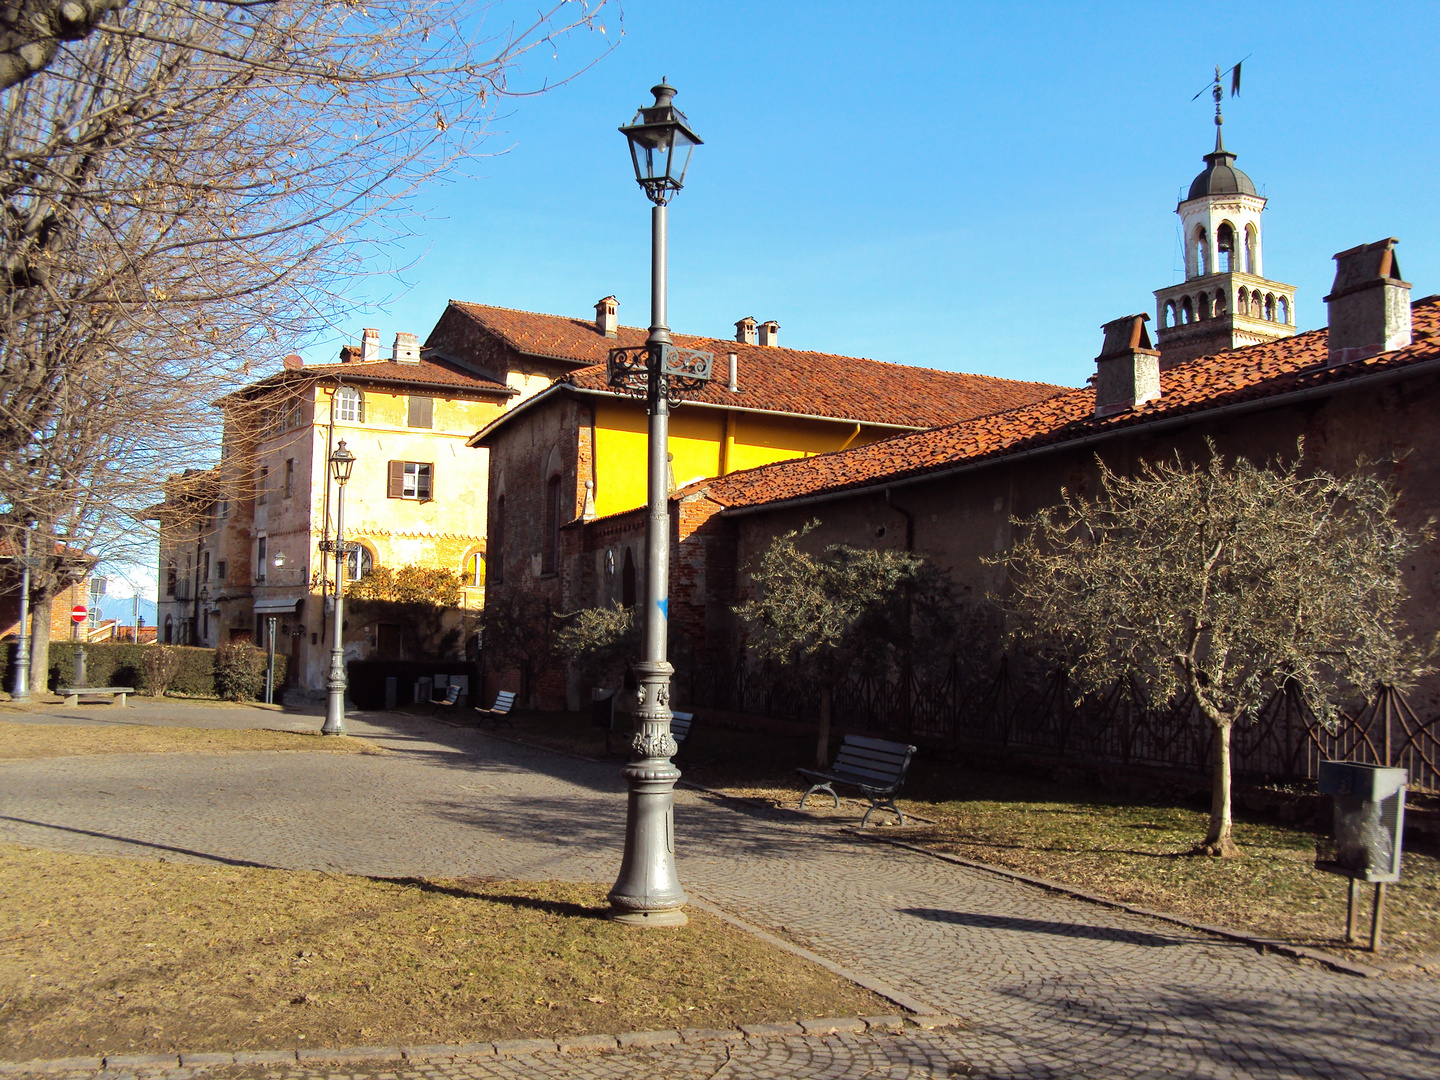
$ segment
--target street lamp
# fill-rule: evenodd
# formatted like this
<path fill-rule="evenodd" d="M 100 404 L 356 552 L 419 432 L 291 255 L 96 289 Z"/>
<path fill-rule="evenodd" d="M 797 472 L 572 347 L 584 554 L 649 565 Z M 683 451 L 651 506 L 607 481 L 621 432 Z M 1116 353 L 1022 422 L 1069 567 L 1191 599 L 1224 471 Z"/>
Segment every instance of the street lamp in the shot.
<path fill-rule="evenodd" d="M 676 91 L 663 80 L 653 88 L 654 106 L 640 108 L 631 124 L 620 129 L 629 142 L 637 180 L 652 203 L 652 314 L 650 332 L 644 346 L 612 349 L 607 358 L 608 384 L 646 399 L 648 416 L 648 515 L 646 521 L 646 594 L 642 659 L 635 665 L 638 687 L 633 759 L 621 770 L 629 788 L 625 845 L 620 874 L 609 895 L 614 920 L 634 925 L 684 925 L 686 897 L 677 878 L 674 862 L 673 790 L 680 773 L 669 759 L 678 751 L 671 733 L 670 682 L 673 668 L 667 659 L 669 543 L 668 422 L 670 406 L 705 386 L 714 359 L 710 353 L 673 347 L 666 322 L 667 202 L 681 189 L 693 147 L 702 143 L 671 103 Z"/>
<path fill-rule="evenodd" d="M 343 571 L 346 552 L 343 537 L 344 492 L 355 462 L 355 455 L 347 450 L 346 443 L 342 438 L 329 457 L 329 466 L 338 489 L 336 509 L 336 529 L 334 545 L 336 591 L 334 605 L 332 644 L 326 715 L 321 734 L 332 735 L 344 735 L 344 696 L 346 685 L 342 642 L 343 620 Z"/>
<path fill-rule="evenodd" d="M 22 701 L 29 698 L 30 639 L 29 628 L 29 598 L 31 577 L 32 539 L 34 523 L 26 520 L 24 530 L 19 620 L 19 635 L 14 659 L 12 682 L 12 700 Z"/>

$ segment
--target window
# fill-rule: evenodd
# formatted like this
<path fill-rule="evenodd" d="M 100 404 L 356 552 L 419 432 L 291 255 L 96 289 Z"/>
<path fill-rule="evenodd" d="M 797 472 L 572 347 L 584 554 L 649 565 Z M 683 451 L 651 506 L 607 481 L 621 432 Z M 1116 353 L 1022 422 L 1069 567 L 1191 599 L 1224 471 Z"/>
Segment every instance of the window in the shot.
<path fill-rule="evenodd" d="M 172 616 L 167 615 L 165 620 L 164 629 L 164 642 L 168 645 L 174 643 L 174 633 L 173 620 Z"/>
<path fill-rule="evenodd" d="M 218 519 L 224 519 L 228 517 L 230 504 L 228 500 L 220 500 L 217 505 L 217 510 L 216 515 Z"/>
<path fill-rule="evenodd" d="M 166 578 L 166 595 L 174 597 L 177 589 L 177 566 L 172 562 L 167 565 Z"/>
<path fill-rule="evenodd" d="M 225 582 L 227 571 L 227 560 L 217 560 L 216 565 L 216 580 L 219 582 Z"/>
<path fill-rule="evenodd" d="M 479 588 L 484 587 L 485 563 L 484 552 L 474 551 L 466 556 L 462 570 L 462 576 L 465 586 Z"/>
<path fill-rule="evenodd" d="M 1277 300 L 1278 321 L 1285 324 L 1290 323 L 1289 304 L 1288 299 L 1282 296 Z"/>
<path fill-rule="evenodd" d="M 337 422 L 363 423 L 364 419 L 363 397 L 357 389 L 350 387 L 342 387 L 335 392 L 333 400 L 333 419 Z"/>
<path fill-rule="evenodd" d="M 497 499 L 495 504 L 494 517 L 490 531 L 490 545 L 495 548 L 497 555 L 493 568 L 494 584 L 499 585 L 503 583 L 505 543 L 505 498 L 502 494 Z"/>
<path fill-rule="evenodd" d="M 291 458 L 286 460 L 285 466 L 284 487 L 284 498 L 288 499 L 293 497 L 294 489 L 295 467 L 295 459 Z"/>
<path fill-rule="evenodd" d="M 542 559 L 542 572 L 547 574 L 556 573 L 558 569 L 558 562 L 561 516 L 561 482 L 559 476 L 553 476 L 547 481 L 545 511 L 545 529 Z"/>
<path fill-rule="evenodd" d="M 388 497 L 428 501 L 433 499 L 433 477 L 434 467 L 432 463 L 389 461 L 388 466 Z"/>
<path fill-rule="evenodd" d="M 414 428 L 433 428 L 433 399 L 427 396 L 411 395 L 408 399 L 408 413 L 407 426 Z"/>
<path fill-rule="evenodd" d="M 282 431 L 294 429 L 301 425 L 302 415 L 302 407 L 299 400 L 295 400 L 287 405 L 284 409 L 280 426 Z"/>
<path fill-rule="evenodd" d="M 267 547 L 267 538 L 263 536 L 257 539 L 257 566 L 255 580 L 258 583 L 263 583 L 266 579 Z"/>
<path fill-rule="evenodd" d="M 1235 255 L 1235 233 L 1233 227 L 1227 222 L 1223 222 L 1217 230 L 1217 242 L 1219 254 L 1219 267 L 1222 272 L 1231 272 L 1237 269 Z"/>
<path fill-rule="evenodd" d="M 268 482 L 268 467 L 261 467 L 257 488 L 257 494 L 256 503 L 262 505 L 266 503 Z"/>
<path fill-rule="evenodd" d="M 211 562 L 211 553 L 207 551 L 203 553 L 202 564 L 202 581 L 208 582 L 210 580 Z"/>
<path fill-rule="evenodd" d="M 632 550 L 627 546 L 622 571 L 622 579 L 621 598 L 622 606 L 632 608 L 636 605 L 637 595 L 637 575 Z"/>
<path fill-rule="evenodd" d="M 348 552 L 345 559 L 345 573 L 348 581 L 360 581 L 373 571 L 373 553 L 361 543 L 357 550 Z"/>

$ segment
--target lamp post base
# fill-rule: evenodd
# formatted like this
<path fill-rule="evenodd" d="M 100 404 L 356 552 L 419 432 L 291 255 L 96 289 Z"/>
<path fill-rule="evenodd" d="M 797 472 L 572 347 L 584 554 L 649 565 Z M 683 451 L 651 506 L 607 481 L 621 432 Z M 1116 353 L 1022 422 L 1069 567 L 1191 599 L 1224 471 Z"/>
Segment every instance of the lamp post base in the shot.
<path fill-rule="evenodd" d="M 636 912 L 613 910 L 607 916 L 612 921 L 626 925 L 655 927 L 668 926 L 682 926 L 688 924 L 688 917 L 680 908 L 649 912 Z"/>

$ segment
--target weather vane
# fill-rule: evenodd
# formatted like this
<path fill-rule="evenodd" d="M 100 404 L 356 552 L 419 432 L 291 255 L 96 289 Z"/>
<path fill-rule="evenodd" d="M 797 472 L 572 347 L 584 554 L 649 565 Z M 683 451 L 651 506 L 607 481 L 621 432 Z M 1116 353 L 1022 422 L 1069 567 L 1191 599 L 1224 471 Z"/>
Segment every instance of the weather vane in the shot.
<path fill-rule="evenodd" d="M 1215 104 L 1215 123 L 1218 127 L 1223 124 L 1221 105 L 1223 96 L 1222 81 L 1225 75 L 1230 75 L 1230 97 L 1236 96 L 1240 93 L 1242 63 L 1251 56 L 1248 55 L 1225 72 L 1216 64 L 1213 84 L 1208 84 L 1192 97 L 1192 101 L 1197 100 L 1208 91 L 1212 93 Z"/>

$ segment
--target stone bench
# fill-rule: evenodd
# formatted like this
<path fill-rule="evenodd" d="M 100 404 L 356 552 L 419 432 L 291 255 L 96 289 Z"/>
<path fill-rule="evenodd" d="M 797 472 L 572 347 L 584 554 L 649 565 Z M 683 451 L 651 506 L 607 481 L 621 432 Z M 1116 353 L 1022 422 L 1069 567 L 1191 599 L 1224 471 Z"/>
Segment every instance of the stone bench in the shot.
<path fill-rule="evenodd" d="M 56 692 L 65 697 L 65 705 L 69 707 L 78 706 L 80 696 L 109 696 L 114 699 L 113 704 L 123 707 L 127 705 L 127 696 L 136 692 L 130 687 L 59 687 Z"/>

